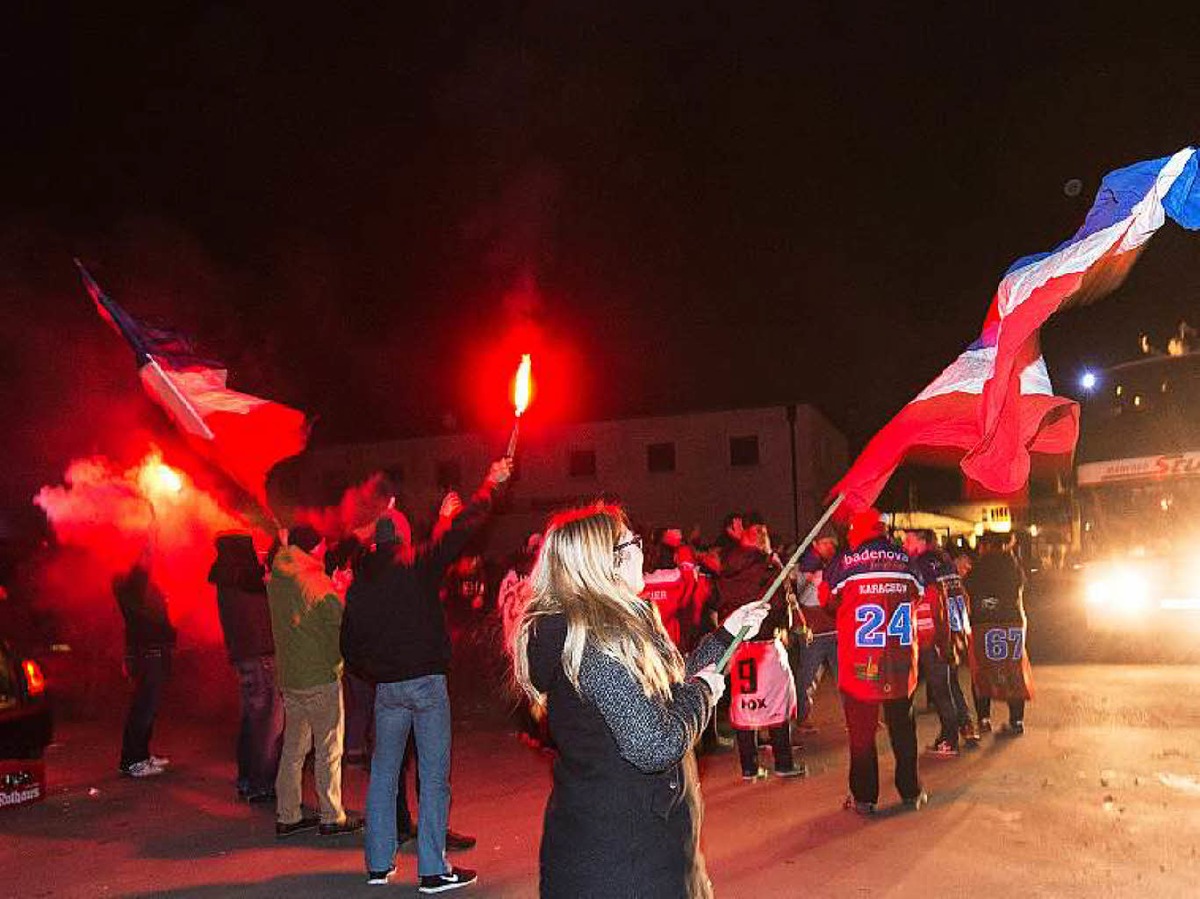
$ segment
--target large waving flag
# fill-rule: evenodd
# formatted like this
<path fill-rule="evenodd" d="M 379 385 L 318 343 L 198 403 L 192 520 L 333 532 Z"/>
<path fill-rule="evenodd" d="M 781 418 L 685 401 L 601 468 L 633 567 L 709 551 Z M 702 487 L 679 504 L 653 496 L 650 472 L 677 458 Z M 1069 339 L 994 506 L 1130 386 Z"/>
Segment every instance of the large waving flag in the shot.
<path fill-rule="evenodd" d="M 128 342 L 134 353 L 140 379 L 149 396 L 161 406 L 198 449 L 268 510 L 265 485 L 267 473 L 276 463 L 305 449 L 310 427 L 303 413 L 284 405 L 230 389 L 227 385 L 227 371 L 221 363 L 199 357 L 189 339 L 175 331 L 148 327 L 135 319 L 104 293 L 79 260 L 74 261 L 99 314 Z"/>
<path fill-rule="evenodd" d="M 915 448 L 948 448 L 965 451 L 960 467 L 968 477 L 997 493 L 1014 493 L 1027 483 L 1031 453 L 1072 454 L 1078 434 L 1078 407 L 1073 401 L 1054 395 L 1039 344 L 1039 328 L 1054 312 L 1068 304 L 1094 299 L 1119 285 L 1141 248 L 1168 217 L 1187 229 L 1200 229 L 1200 181 L 1196 149 L 1187 147 L 1172 156 L 1136 164 L 1107 174 L 1081 229 L 1051 252 L 1019 259 L 1002 278 L 986 317 L 980 337 L 874 436 L 830 495 L 845 494 L 843 509 L 850 511 L 872 504 L 896 469 Z"/>

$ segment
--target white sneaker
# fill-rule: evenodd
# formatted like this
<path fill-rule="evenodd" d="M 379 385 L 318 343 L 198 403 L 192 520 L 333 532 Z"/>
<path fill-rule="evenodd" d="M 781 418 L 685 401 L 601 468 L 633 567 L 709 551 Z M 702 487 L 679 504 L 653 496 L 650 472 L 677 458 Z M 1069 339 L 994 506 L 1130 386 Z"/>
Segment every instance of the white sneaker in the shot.
<path fill-rule="evenodd" d="M 148 759 L 121 768 L 121 772 L 126 776 L 134 778 L 143 778 L 164 774 L 164 768 L 154 764 L 152 760 Z"/>

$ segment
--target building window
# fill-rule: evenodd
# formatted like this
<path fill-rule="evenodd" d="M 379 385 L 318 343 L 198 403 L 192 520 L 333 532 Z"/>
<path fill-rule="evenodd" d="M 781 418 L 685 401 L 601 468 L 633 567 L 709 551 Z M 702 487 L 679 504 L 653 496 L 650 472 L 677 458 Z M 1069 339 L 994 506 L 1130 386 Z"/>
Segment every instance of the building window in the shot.
<path fill-rule="evenodd" d="M 443 488 L 459 487 L 462 481 L 461 463 L 457 460 L 441 460 L 436 467 L 436 486 Z"/>
<path fill-rule="evenodd" d="M 729 442 L 730 452 L 730 465 L 736 467 L 755 466 L 759 464 L 759 447 L 757 435 L 731 437 Z"/>
<path fill-rule="evenodd" d="M 676 471 L 676 450 L 674 442 L 647 444 L 647 465 L 648 471 L 653 473 L 672 472 Z"/>
<path fill-rule="evenodd" d="M 574 477 L 594 477 L 596 473 L 596 457 L 595 450 L 571 450 L 569 458 L 569 476 Z"/>

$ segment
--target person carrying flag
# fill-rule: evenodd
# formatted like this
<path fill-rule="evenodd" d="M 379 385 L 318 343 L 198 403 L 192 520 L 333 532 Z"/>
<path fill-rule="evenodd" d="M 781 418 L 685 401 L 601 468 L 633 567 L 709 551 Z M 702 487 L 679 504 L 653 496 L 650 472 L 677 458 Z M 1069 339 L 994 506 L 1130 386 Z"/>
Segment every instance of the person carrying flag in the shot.
<path fill-rule="evenodd" d="M 777 592 L 770 602 L 770 612 L 760 628 L 738 646 L 729 668 L 731 682 L 730 721 L 734 729 L 743 779 L 753 782 L 767 776 L 767 770 L 758 763 L 757 734 L 759 728 L 768 728 L 773 752 L 775 774 L 781 777 L 799 777 L 807 774 L 807 766 L 794 762 L 789 723 L 797 711 L 796 686 L 787 653 L 779 635 L 792 630 L 794 597 Z M 724 552 L 719 580 L 721 605 L 718 611 L 719 620 L 724 623 L 733 611 L 761 597 L 782 566 L 771 550 L 768 528 L 756 513 L 744 515 L 740 543 Z"/>
<path fill-rule="evenodd" d="M 929 801 L 919 779 L 916 726 L 911 703 L 917 680 L 917 647 L 913 611 L 926 587 L 909 555 L 887 539 L 885 525 L 878 510 L 869 509 L 856 513 L 850 520 L 847 549 L 835 556 L 820 587 L 820 604 L 836 616 L 838 648 L 838 678 L 849 735 L 850 761 L 850 794 L 844 807 L 866 816 L 874 813 L 878 801 L 879 781 L 876 732 L 881 708 L 895 758 L 895 784 L 906 807 L 917 811 Z"/>

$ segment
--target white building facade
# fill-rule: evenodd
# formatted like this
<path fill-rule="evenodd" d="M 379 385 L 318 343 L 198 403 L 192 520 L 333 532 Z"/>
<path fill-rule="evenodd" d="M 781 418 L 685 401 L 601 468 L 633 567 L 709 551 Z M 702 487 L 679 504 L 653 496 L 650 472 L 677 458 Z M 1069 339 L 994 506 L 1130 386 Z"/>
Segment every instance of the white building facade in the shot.
<path fill-rule="evenodd" d="M 487 551 L 501 553 L 515 548 L 531 532 L 542 529 L 548 516 L 559 509 L 603 497 L 622 501 L 634 522 L 647 527 L 699 527 L 706 540 L 715 539 L 724 514 L 737 509 L 761 512 L 779 541 L 805 532 L 820 513 L 825 492 L 846 470 L 847 448 L 844 436 L 812 405 L 791 405 L 549 426 L 527 423 L 522 429 L 517 454 L 519 473 L 488 532 Z M 447 435 L 323 448 L 306 453 L 293 477 L 313 478 L 328 490 L 360 483 L 373 473 L 382 471 L 396 488 L 399 506 L 409 515 L 418 534 L 427 529 L 446 490 L 453 487 L 466 495 L 479 483 L 489 463 L 504 452 L 509 434 L 496 432 Z"/>

